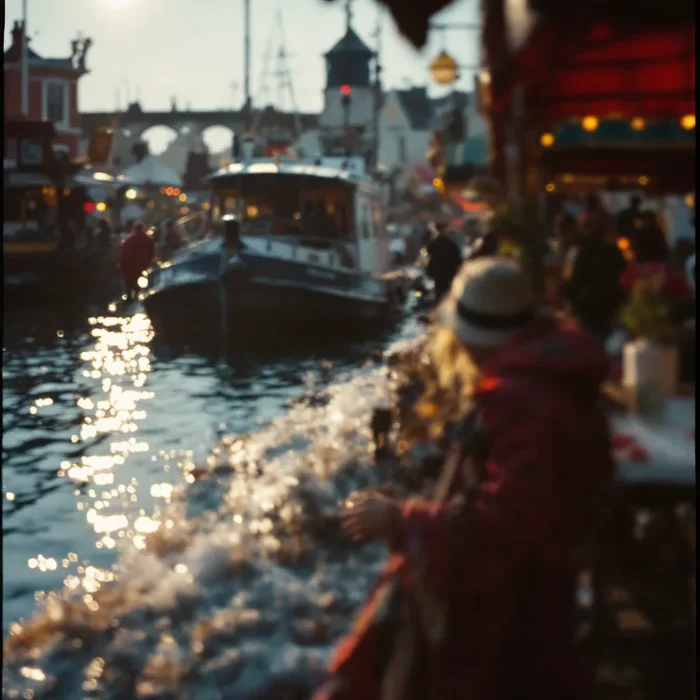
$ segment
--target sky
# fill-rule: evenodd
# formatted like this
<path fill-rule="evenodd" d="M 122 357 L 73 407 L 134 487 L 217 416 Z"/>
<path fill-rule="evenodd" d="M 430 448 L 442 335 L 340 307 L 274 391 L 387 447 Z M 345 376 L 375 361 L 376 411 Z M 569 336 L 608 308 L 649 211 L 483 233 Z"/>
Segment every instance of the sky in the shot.
<path fill-rule="evenodd" d="M 28 25 L 34 51 L 45 57 L 62 57 L 70 54 L 70 42 L 79 34 L 94 39 L 87 61 L 90 73 L 81 79 L 79 101 L 80 111 L 112 111 L 137 98 L 144 110 L 168 110 L 174 97 L 179 108 L 212 109 L 239 107 L 243 100 L 243 0 L 28 0 Z M 280 96 L 275 75 L 263 78 L 266 54 L 274 53 L 268 71 L 275 71 L 275 56 L 281 43 L 285 46 L 298 110 L 321 111 L 326 70 L 322 56 L 345 32 L 344 2 L 327 3 L 322 0 L 251 0 L 251 81 L 254 104 L 271 103 L 283 109 L 292 108 L 288 91 Z M 427 85 L 433 95 L 445 94 L 445 88 L 431 87 L 427 64 L 444 48 L 464 67 L 458 88 L 472 90 L 474 73 L 465 67 L 474 65 L 478 59 L 477 33 L 462 29 L 432 32 L 427 46 L 420 54 L 400 36 L 389 13 L 372 0 L 353 0 L 353 26 L 371 48 L 376 48 L 375 30 L 381 12 L 383 81 L 385 88 Z M 437 22 L 476 22 L 479 0 L 456 0 L 455 4 L 435 17 Z M 9 45 L 11 24 L 22 15 L 22 0 L 5 0 L 5 49 Z"/>

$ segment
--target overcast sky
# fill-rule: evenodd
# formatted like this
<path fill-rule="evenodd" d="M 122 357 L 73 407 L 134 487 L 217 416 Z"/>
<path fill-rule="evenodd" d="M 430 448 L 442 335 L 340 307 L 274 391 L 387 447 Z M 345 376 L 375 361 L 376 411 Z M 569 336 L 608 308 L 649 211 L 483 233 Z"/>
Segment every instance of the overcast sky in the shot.
<path fill-rule="evenodd" d="M 80 33 L 95 41 L 87 59 L 91 73 L 81 79 L 80 111 L 112 110 L 138 98 L 144 110 L 169 109 L 173 96 L 182 109 L 189 104 L 195 109 L 238 107 L 243 100 L 243 0 L 28 0 L 28 23 L 33 49 L 43 56 L 56 57 L 70 55 L 70 41 Z M 325 73 L 322 55 L 344 34 L 345 16 L 342 2 L 327 3 L 322 0 L 252 0 L 252 89 L 255 103 L 265 101 L 289 110 L 291 102 L 287 92 L 278 100 L 277 78 L 269 76 L 267 100 L 261 95 L 265 87 L 261 75 L 270 46 L 274 54 L 283 40 L 288 54 L 297 106 L 302 111 L 321 110 Z M 446 48 L 462 65 L 474 65 L 478 54 L 476 33 L 463 30 L 434 32 L 426 49 L 419 54 L 399 35 L 389 14 L 383 11 L 382 54 L 384 86 L 397 87 L 429 84 L 428 63 L 440 49 Z M 354 28 L 373 49 L 376 45 L 375 33 L 379 10 L 374 0 L 354 0 Z M 436 17 L 439 22 L 475 22 L 478 0 L 457 0 L 453 6 Z M 22 0 L 5 0 L 5 48 L 9 45 L 12 22 L 21 16 Z M 460 88 L 472 89 L 473 72 L 464 69 Z M 430 91 L 437 95 L 445 93 L 436 87 Z M 281 12 L 283 30 L 277 20 Z"/>

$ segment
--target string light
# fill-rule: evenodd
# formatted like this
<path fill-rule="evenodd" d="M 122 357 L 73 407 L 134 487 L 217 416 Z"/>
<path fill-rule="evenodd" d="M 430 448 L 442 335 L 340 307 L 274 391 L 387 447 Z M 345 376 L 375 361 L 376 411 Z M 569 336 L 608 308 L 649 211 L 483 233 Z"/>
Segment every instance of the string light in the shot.
<path fill-rule="evenodd" d="M 547 148 L 553 146 L 554 142 L 555 142 L 555 138 L 553 134 L 549 132 L 546 132 L 541 135 L 540 140 L 541 146 Z"/>
<path fill-rule="evenodd" d="M 555 191 L 556 187 L 554 183 L 550 182 L 545 185 L 545 188 L 546 192 L 551 193 Z"/>
<path fill-rule="evenodd" d="M 694 114 L 687 114 L 682 117 L 680 121 L 682 127 L 686 130 L 693 130 L 696 125 L 696 118 Z"/>
<path fill-rule="evenodd" d="M 631 120 L 631 125 L 632 129 L 636 131 L 641 131 L 645 129 L 646 124 L 645 120 L 641 117 L 636 117 Z"/>
<path fill-rule="evenodd" d="M 599 119 L 592 115 L 588 115 L 583 118 L 581 122 L 583 129 L 588 132 L 593 132 L 598 129 L 599 125 Z"/>

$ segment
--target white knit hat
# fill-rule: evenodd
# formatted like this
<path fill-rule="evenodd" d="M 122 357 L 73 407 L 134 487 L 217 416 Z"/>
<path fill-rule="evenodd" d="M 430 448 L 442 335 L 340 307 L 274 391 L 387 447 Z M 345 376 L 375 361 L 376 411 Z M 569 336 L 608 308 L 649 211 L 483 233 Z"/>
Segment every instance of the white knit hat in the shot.
<path fill-rule="evenodd" d="M 517 263 L 501 258 L 485 257 L 466 262 L 454 280 L 449 294 L 437 310 L 436 321 L 439 325 L 451 329 L 465 345 L 490 348 L 497 347 L 528 324 L 534 316 L 535 302 L 533 290 L 528 277 Z"/>

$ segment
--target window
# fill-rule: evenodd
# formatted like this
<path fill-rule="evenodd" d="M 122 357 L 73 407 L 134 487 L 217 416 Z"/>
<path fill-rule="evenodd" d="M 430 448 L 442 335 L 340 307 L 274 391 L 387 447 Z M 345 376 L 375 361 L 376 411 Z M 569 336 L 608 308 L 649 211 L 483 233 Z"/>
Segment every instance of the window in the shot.
<path fill-rule="evenodd" d="M 44 83 L 44 116 L 47 120 L 63 126 L 68 126 L 68 104 L 67 85 L 62 82 L 50 81 Z"/>
<path fill-rule="evenodd" d="M 399 135 L 398 140 L 398 148 L 399 162 L 403 164 L 407 161 L 406 143 L 406 139 L 404 135 Z"/>

